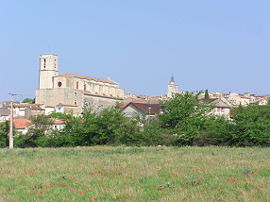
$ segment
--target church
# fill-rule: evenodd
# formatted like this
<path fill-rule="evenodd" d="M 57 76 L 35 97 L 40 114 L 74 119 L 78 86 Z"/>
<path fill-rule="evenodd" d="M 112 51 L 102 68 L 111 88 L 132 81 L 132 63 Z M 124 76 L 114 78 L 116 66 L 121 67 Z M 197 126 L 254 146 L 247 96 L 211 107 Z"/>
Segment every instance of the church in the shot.
<path fill-rule="evenodd" d="M 36 92 L 36 103 L 54 107 L 58 106 L 63 107 L 67 109 L 65 112 L 73 113 L 74 115 L 82 113 L 85 108 L 90 108 L 94 111 L 98 111 L 101 109 L 113 106 L 118 102 L 122 102 L 124 98 L 124 91 L 120 88 L 119 84 L 111 80 L 79 75 L 67 73 L 59 74 L 58 69 L 58 56 L 53 54 L 45 54 L 40 56 L 39 79 L 39 86 Z"/>

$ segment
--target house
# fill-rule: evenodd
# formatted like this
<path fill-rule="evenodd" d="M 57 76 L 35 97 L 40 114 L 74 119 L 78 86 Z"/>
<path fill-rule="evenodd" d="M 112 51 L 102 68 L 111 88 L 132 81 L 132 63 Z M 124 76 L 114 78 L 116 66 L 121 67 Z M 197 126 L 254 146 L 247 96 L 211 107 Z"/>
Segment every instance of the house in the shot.
<path fill-rule="evenodd" d="M 27 134 L 28 131 L 30 127 L 34 126 L 33 125 L 31 121 L 31 120 L 24 118 L 14 118 L 13 120 L 14 126 L 19 134 Z M 65 122 L 61 120 L 52 118 L 52 124 L 50 128 L 50 130 L 62 130 L 65 126 Z"/>
<path fill-rule="evenodd" d="M 25 134 L 27 133 L 29 128 L 32 124 L 31 120 L 24 118 L 14 118 L 13 120 L 14 126 L 19 134 Z"/>
<path fill-rule="evenodd" d="M 52 123 L 51 129 L 56 130 L 62 130 L 65 126 L 65 122 L 64 121 L 59 119 L 52 118 L 49 120 L 52 120 L 53 124 Z"/>
<path fill-rule="evenodd" d="M 150 104 L 142 102 L 130 102 L 124 106 L 121 110 L 125 115 L 125 116 L 130 117 L 137 115 L 144 116 L 147 118 L 151 118 L 156 117 L 156 115 L 160 113 L 162 110 L 162 108 L 160 104 Z"/>
<path fill-rule="evenodd" d="M 78 106 L 76 105 L 69 105 L 60 103 L 56 105 L 55 108 L 55 112 L 69 114 L 74 114 L 74 111 L 77 110 Z"/>
<path fill-rule="evenodd" d="M 42 106 L 37 104 L 19 103 L 21 104 L 14 104 L 13 107 L 13 116 L 16 117 L 23 117 L 28 119 L 29 118 L 32 116 L 34 116 L 44 114 L 44 109 L 40 107 Z M 10 109 L 10 106 L 9 107 Z"/>
<path fill-rule="evenodd" d="M 224 117 L 229 119 L 230 117 L 230 113 L 231 109 L 230 104 L 229 106 L 226 102 L 219 98 L 211 98 L 209 99 L 201 99 L 200 101 L 207 104 L 213 105 L 213 108 L 210 113 L 216 115 L 220 116 L 224 116 Z"/>
<path fill-rule="evenodd" d="M 4 122 L 10 119 L 10 115 L 8 114 L 2 113 L 4 114 L 0 114 L 0 122 Z"/>

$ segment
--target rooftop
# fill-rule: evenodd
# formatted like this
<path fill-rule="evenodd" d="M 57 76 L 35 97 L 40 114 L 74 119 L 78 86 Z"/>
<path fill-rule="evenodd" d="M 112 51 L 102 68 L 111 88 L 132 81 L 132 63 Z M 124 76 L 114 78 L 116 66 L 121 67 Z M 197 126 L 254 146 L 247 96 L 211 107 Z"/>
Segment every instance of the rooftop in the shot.
<path fill-rule="evenodd" d="M 96 82 L 101 82 L 106 83 L 119 85 L 117 83 L 112 81 L 112 80 L 103 79 L 92 77 L 87 76 L 79 75 L 68 73 L 62 73 L 64 74 L 60 74 L 55 77 L 63 77 L 61 76 L 68 77 L 72 77 L 84 79 L 98 81 Z"/>

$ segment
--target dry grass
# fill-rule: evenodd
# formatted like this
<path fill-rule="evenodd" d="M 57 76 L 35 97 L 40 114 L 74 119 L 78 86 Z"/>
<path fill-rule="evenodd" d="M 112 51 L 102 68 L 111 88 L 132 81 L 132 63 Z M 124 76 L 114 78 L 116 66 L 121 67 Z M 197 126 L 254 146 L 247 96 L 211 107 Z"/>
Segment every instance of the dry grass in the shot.
<path fill-rule="evenodd" d="M 196 147 L 184 147 L 180 148 L 168 147 L 117 147 L 97 146 L 95 147 L 63 148 L 55 149 L 28 149 L 0 150 L 0 201 L 128 201 L 254 201 L 270 201 L 270 148 L 256 148 Z"/>

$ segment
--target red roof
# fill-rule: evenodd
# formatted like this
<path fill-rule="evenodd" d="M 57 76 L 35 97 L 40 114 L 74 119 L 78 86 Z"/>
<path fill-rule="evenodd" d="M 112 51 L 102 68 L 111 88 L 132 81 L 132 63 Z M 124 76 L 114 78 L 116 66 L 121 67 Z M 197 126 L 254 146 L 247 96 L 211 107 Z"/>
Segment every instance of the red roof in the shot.
<path fill-rule="evenodd" d="M 72 77 L 76 77 L 78 78 L 92 80 L 102 82 L 113 84 L 117 84 L 117 83 L 110 80 L 97 78 L 93 77 L 86 76 L 73 74 L 68 73 L 65 73 L 57 75 L 58 76 Z"/>
<path fill-rule="evenodd" d="M 16 129 L 24 129 L 32 125 L 32 124 L 31 120 L 26 119 L 22 118 L 18 119 L 13 119 L 13 122 Z"/>
<path fill-rule="evenodd" d="M 32 124 L 31 120 L 23 118 L 16 118 L 12 120 L 14 121 L 13 122 L 16 129 L 24 129 L 32 125 Z M 62 120 L 52 118 L 49 120 L 52 120 L 55 125 L 60 125 L 66 123 Z"/>

